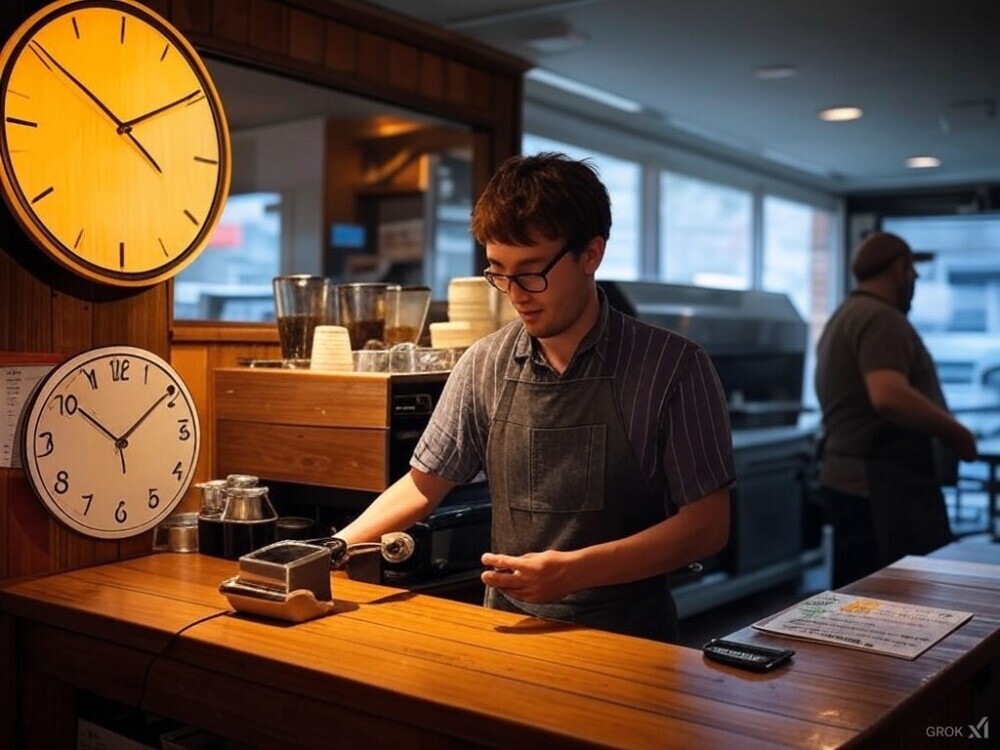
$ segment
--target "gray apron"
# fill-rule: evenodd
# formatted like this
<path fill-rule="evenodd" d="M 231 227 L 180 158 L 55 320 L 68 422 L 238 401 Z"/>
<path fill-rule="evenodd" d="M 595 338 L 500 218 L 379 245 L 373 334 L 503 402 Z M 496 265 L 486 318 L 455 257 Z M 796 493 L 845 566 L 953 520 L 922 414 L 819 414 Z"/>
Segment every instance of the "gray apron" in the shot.
<path fill-rule="evenodd" d="M 520 379 L 521 365 L 511 356 L 488 438 L 487 465 L 492 505 L 492 551 L 513 556 L 550 549 L 568 551 L 632 535 L 666 518 L 666 498 L 648 488 L 628 439 L 609 374 L 543 383 Z M 484 604 L 489 607 L 581 624 L 587 626 L 667 642 L 677 640 L 677 615 L 665 574 L 635 582 L 582 590 L 551 604 L 524 603 L 488 587 Z"/>

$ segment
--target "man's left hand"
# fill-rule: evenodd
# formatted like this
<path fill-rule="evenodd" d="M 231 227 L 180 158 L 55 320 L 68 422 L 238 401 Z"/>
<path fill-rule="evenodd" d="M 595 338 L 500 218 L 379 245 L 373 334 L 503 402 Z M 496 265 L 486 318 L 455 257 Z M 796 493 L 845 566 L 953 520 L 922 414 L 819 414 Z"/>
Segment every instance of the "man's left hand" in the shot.
<path fill-rule="evenodd" d="M 486 585 L 496 589 L 513 598 L 530 603 L 551 603 L 563 598 L 574 591 L 570 579 L 569 554 L 554 550 L 515 556 L 486 553 L 481 558 L 482 564 L 488 569 L 481 574 L 481 579 Z"/>

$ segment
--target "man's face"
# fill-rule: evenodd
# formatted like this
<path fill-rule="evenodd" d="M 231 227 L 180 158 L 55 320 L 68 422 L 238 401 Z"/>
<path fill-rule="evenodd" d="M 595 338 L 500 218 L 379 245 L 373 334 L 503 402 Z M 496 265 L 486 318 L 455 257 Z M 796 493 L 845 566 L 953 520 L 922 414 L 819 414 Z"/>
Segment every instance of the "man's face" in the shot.
<path fill-rule="evenodd" d="M 919 275 L 911 258 L 907 257 L 903 257 L 898 262 L 900 266 L 897 285 L 898 291 L 899 308 L 905 315 L 910 311 L 915 291 L 915 284 Z"/>
<path fill-rule="evenodd" d="M 592 292 L 593 274 L 601 258 L 589 246 L 579 256 L 573 252 L 568 252 L 557 260 L 545 274 L 546 288 L 538 292 L 529 292 L 515 281 L 511 281 L 507 294 L 510 303 L 517 311 L 527 331 L 538 339 L 551 338 L 570 331 L 582 315 Z M 488 271 L 513 277 L 518 274 L 539 274 L 565 249 L 565 241 L 541 239 L 536 245 L 522 246 L 487 243 Z M 538 282 L 537 276 L 527 282 Z"/>

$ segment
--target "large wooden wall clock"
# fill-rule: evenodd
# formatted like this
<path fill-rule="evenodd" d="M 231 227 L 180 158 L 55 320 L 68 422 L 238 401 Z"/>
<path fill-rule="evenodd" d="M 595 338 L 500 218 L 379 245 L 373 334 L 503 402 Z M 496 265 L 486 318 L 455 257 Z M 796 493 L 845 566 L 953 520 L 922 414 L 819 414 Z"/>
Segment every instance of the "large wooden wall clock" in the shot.
<path fill-rule="evenodd" d="M 49 372 L 39 385 L 25 415 L 21 460 L 31 487 L 53 516 L 77 532 L 91 537 L 115 539 L 134 536 L 152 528 L 173 511 L 190 485 L 197 463 L 201 434 L 195 403 L 186 385 L 168 363 L 153 353 L 130 345 L 95 348 L 70 358 Z"/>
<path fill-rule="evenodd" d="M 230 182 L 231 148 L 227 124 L 219 96 L 201 59 L 182 35 L 161 17 L 133 0 L 56 0 L 25 20 L 0 51 L 0 179 L 3 195 L 21 226 L 40 248 L 72 271 L 98 282 L 122 286 L 145 286 L 169 278 L 193 261 L 209 240 L 225 204 Z"/>

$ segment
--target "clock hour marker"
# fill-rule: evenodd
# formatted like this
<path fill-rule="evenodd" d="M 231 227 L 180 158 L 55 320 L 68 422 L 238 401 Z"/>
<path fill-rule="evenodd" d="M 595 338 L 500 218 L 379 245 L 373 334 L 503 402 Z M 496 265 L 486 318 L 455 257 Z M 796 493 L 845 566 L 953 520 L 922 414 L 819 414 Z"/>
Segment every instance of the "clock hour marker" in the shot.
<path fill-rule="evenodd" d="M 219 160 L 207 158 L 205 157 L 195 156 L 194 159 L 197 162 L 213 165 L 217 165 Z"/>
<path fill-rule="evenodd" d="M 169 44 L 165 45 L 160 57 L 159 60 L 162 61 L 164 60 L 169 51 Z"/>
<path fill-rule="evenodd" d="M 162 239 L 163 238 L 158 238 L 158 242 L 165 257 L 169 257 L 169 254 Z"/>
<path fill-rule="evenodd" d="M 72 25 L 75 37 L 79 40 L 81 38 L 77 21 L 75 15 L 71 20 Z"/>
<path fill-rule="evenodd" d="M 125 38 L 126 18 L 123 14 L 121 21 L 120 36 L 120 43 L 124 45 Z"/>
<path fill-rule="evenodd" d="M 183 212 L 187 217 L 195 226 L 199 226 L 199 222 L 193 214 L 189 210 L 185 209 Z"/>
<path fill-rule="evenodd" d="M 38 124 L 32 121 L 24 120 L 10 116 L 6 118 L 6 122 L 16 125 L 21 125 L 23 126 L 37 128 Z"/>
<path fill-rule="evenodd" d="M 124 270 L 125 264 L 125 243 L 122 241 L 119 245 L 119 258 L 120 268 Z"/>
<path fill-rule="evenodd" d="M 84 229 L 81 229 L 74 242 L 73 247 L 75 251 L 79 246 L 81 244 L 84 233 Z"/>
<path fill-rule="evenodd" d="M 32 204 L 36 203 L 50 194 L 54 191 L 54 187 L 51 186 L 46 189 L 30 200 Z"/>

